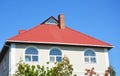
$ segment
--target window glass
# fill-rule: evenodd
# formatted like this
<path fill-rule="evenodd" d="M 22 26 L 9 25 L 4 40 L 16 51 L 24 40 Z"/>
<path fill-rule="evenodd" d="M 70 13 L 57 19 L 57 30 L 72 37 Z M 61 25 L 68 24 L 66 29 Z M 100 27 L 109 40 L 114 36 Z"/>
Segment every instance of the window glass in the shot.
<path fill-rule="evenodd" d="M 57 48 L 53 48 L 52 50 L 51 48 L 50 55 L 62 55 L 61 51 Z"/>
<path fill-rule="evenodd" d="M 95 56 L 95 54 L 92 50 L 88 50 L 86 51 L 85 51 L 84 55 L 87 56 Z"/>
<path fill-rule="evenodd" d="M 85 49 L 84 55 L 85 59 L 84 57 L 85 63 L 96 63 L 96 55 L 94 51 L 90 49 L 86 50 Z"/>
<path fill-rule="evenodd" d="M 37 49 L 33 48 L 34 47 L 30 47 L 26 49 L 25 54 L 25 61 L 30 62 L 34 61 L 38 61 L 38 53 Z"/>
<path fill-rule="evenodd" d="M 31 61 L 31 56 L 25 56 L 25 61 Z"/>
<path fill-rule="evenodd" d="M 55 57 L 50 57 L 50 61 L 53 62 L 55 61 Z"/>
<path fill-rule="evenodd" d="M 25 51 L 25 54 L 38 54 L 38 51 L 34 48 L 31 47 L 29 48 Z"/>
<path fill-rule="evenodd" d="M 62 57 L 56 57 L 56 61 L 59 62 L 63 61 L 62 60 Z"/>
<path fill-rule="evenodd" d="M 89 62 L 89 58 L 87 57 L 85 57 L 85 62 Z"/>
<path fill-rule="evenodd" d="M 44 23 L 46 24 L 58 24 L 58 22 L 53 18 L 51 18 Z"/>
<path fill-rule="evenodd" d="M 49 53 L 50 57 L 50 62 L 58 62 L 62 61 L 62 53 L 60 49 L 56 48 L 52 48 L 50 51 L 50 55 Z"/>
<path fill-rule="evenodd" d="M 38 56 L 32 56 L 32 61 L 38 61 Z"/>
<path fill-rule="evenodd" d="M 94 57 L 92 58 L 91 56 L 91 63 L 96 63 L 96 58 Z"/>

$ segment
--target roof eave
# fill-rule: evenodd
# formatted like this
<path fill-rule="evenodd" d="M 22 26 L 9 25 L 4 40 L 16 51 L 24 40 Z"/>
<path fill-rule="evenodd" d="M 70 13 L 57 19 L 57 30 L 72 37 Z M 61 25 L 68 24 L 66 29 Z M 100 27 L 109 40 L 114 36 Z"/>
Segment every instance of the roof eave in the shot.
<path fill-rule="evenodd" d="M 105 46 L 107 45 L 96 45 L 86 44 L 82 44 L 72 43 L 68 43 L 56 42 L 42 42 L 30 41 L 26 41 L 14 40 L 7 40 L 7 42 L 13 42 L 26 43 L 31 43 L 44 44 L 53 44 L 66 45 L 72 45 L 76 46 L 74 45 L 79 46 L 84 46 L 97 47 L 103 47 L 108 48 L 112 48 L 115 47 L 111 45 Z"/>

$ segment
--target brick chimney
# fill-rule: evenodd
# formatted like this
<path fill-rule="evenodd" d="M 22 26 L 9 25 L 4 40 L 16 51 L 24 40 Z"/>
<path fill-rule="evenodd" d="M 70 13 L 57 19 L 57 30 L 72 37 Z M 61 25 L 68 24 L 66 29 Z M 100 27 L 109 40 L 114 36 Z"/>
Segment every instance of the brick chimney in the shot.
<path fill-rule="evenodd" d="M 58 24 L 60 28 L 61 29 L 65 29 L 64 18 L 64 14 L 59 14 L 58 19 L 59 24 Z"/>

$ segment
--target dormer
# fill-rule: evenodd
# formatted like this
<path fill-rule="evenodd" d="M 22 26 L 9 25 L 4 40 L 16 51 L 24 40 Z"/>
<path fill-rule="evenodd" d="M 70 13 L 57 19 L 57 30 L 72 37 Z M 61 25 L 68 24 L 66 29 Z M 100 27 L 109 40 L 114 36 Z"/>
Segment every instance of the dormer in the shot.
<path fill-rule="evenodd" d="M 50 17 L 41 24 L 53 24 L 58 25 L 58 20 L 56 19 L 52 16 Z"/>
<path fill-rule="evenodd" d="M 61 13 L 58 17 L 58 20 L 52 16 L 50 17 L 41 24 L 54 24 L 59 26 L 61 30 L 62 29 L 65 29 L 64 19 L 64 15 L 62 14 Z"/>

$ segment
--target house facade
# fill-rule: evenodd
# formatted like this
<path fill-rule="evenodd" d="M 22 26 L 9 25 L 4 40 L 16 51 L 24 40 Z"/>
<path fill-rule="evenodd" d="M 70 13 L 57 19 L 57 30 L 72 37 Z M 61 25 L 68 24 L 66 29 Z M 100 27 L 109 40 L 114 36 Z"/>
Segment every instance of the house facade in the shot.
<path fill-rule="evenodd" d="M 7 39 L 1 51 L 0 58 L 0 76 L 10 76 L 15 73 L 16 67 L 17 69 L 16 64 L 21 60 L 22 60 L 26 63 L 30 64 L 31 65 L 37 65 L 37 64 L 46 66 L 46 62 L 50 62 L 49 66 L 55 65 L 54 64 L 54 62 L 60 62 L 62 59 L 62 57 L 67 56 L 72 64 L 74 69 L 73 73 L 76 74 L 78 75 L 76 76 L 85 76 L 86 70 L 84 69 L 90 69 L 94 67 L 95 68 L 95 72 L 100 75 L 98 76 L 104 76 L 105 71 L 109 65 L 109 58 L 108 54 L 109 50 L 113 47 L 112 45 L 94 38 L 80 32 L 78 32 L 72 29 L 65 26 L 64 21 L 64 15 L 62 14 L 60 14 L 57 19 L 52 16 L 40 24 L 28 30 L 20 30 L 18 35 L 14 36 L 11 38 Z"/>

